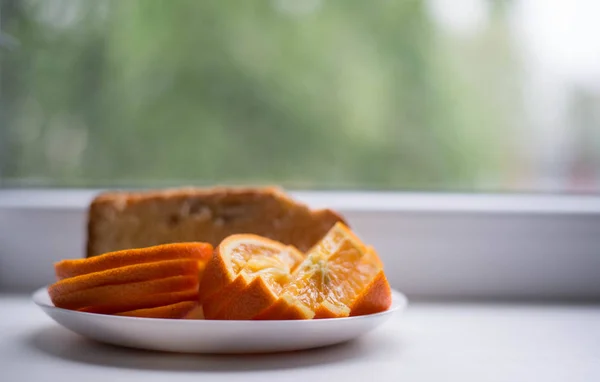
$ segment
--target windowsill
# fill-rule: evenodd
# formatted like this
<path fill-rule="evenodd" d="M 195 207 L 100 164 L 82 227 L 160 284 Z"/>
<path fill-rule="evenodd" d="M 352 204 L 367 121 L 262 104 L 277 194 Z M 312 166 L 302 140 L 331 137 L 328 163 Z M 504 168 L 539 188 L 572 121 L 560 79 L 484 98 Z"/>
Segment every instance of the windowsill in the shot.
<path fill-rule="evenodd" d="M 44 380 L 51 376 L 91 382 L 113 380 L 165 381 L 175 376 L 178 381 L 197 381 L 205 378 L 211 381 L 272 381 L 369 380 L 376 376 L 376 381 L 437 381 L 441 380 L 474 381 L 592 381 L 600 379 L 600 364 L 596 361 L 600 350 L 600 306 L 587 306 L 554 304 L 546 305 L 412 303 L 404 314 L 395 316 L 386 324 L 356 341 L 333 347 L 309 351 L 257 356 L 227 356 L 178 355 L 132 350 L 98 344 L 70 332 L 56 324 L 31 302 L 29 296 L 0 295 L 0 305 L 5 313 L 0 316 L 0 332 L 4 334 L 0 346 L 0 366 L 3 375 L 12 381 Z"/>
<path fill-rule="evenodd" d="M 565 300 L 600 300 L 600 279 L 596 271 L 600 268 L 600 198 L 595 196 L 443 194 L 361 192 L 292 192 L 292 195 L 314 207 L 329 207 L 340 211 L 363 240 L 374 246 L 382 257 L 390 284 L 411 298 L 440 299 Z M 0 290 L 33 290 L 54 280 L 52 263 L 61 259 L 82 257 L 86 239 L 86 207 L 98 190 L 0 190 Z"/>
<path fill-rule="evenodd" d="M 600 196 L 584 195 L 522 194 L 485 194 L 439 193 L 388 192 L 325 191 L 290 191 L 291 196 L 316 208 L 325 207 L 350 212 L 387 212 L 406 211 L 445 213 L 486 213 L 553 214 L 569 214 L 600 215 Z M 103 190 L 97 189 L 62 189 L 42 190 L 20 189 L 0 189 L 0 208 L 51 209 L 77 210 L 86 208 L 94 196 Z"/>
<path fill-rule="evenodd" d="M 600 299 L 600 211 L 598 198 L 590 197 L 343 193 L 295 193 L 295 196 L 315 207 L 328 206 L 344 212 L 354 229 L 381 253 L 391 285 L 407 294 L 412 301 L 405 313 L 393 317 L 389 322 L 355 342 L 320 350 L 273 355 L 227 357 L 165 354 L 124 349 L 90 342 L 58 326 L 31 302 L 29 295 L 0 293 L 0 334 L 0 367 L 9 380 L 40 380 L 54 375 L 89 381 L 124 380 L 163 381 L 172 377 L 193 381 L 206 377 L 212 381 L 346 380 L 419 381 L 440 380 L 481 381 L 533 380 L 554 381 L 590 381 L 600 379 L 600 364 L 596 361 L 600 350 L 600 305 L 580 304 L 573 301 Z M 86 207 L 96 191 L 82 190 L 24 191 L 0 190 L 0 290 L 34 289 L 53 280 L 52 263 L 61 258 L 81 256 L 85 240 Z M 449 299 L 468 299 L 480 302 L 448 303 Z M 518 299 L 536 299 L 536 304 L 514 303 Z M 509 302 L 491 304 L 490 300 L 499 298 Z M 420 298 L 442 299 L 438 302 L 425 302 Z M 555 300 L 569 300 L 568 305 Z"/>

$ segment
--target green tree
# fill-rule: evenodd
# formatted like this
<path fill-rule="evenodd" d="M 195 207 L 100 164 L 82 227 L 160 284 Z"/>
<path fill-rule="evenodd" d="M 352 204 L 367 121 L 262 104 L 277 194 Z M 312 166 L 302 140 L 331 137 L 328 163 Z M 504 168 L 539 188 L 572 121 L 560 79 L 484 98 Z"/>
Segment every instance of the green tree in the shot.
<path fill-rule="evenodd" d="M 454 188 L 475 183 L 481 171 L 496 171 L 503 146 L 502 135 L 489 132 L 512 123 L 501 118 L 505 110 L 493 110 L 497 99 L 483 97 L 459 75 L 473 69 L 447 48 L 446 36 L 440 35 L 429 19 L 421 1 L 373 1 L 345 0 L 304 2 L 316 9 L 299 9 L 296 1 L 140 0 L 4 2 L 13 9 L 1 28 L 21 42 L 18 50 L 2 53 L 2 77 L 18 79 L 2 89 L 4 99 L 10 99 L 11 116 L 3 119 L 10 138 L 9 164 L 4 163 L 4 178 L 37 179 L 44 185 L 155 185 L 234 183 L 276 183 L 299 188 Z M 487 121 L 497 121 L 493 129 L 480 126 Z"/>

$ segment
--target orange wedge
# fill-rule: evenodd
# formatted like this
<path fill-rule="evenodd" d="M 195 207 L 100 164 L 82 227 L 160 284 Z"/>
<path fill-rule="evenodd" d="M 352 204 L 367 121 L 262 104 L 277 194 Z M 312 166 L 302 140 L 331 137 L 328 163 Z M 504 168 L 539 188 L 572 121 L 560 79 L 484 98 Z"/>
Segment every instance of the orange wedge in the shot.
<path fill-rule="evenodd" d="M 305 257 L 295 248 L 270 239 L 250 234 L 236 234 L 228 237 L 222 241 L 215 251 L 214 255 L 206 267 L 200 288 L 200 300 L 203 305 L 205 317 L 209 319 L 250 319 L 274 303 L 278 298 L 283 287 L 290 279 L 291 273 Z"/>
<path fill-rule="evenodd" d="M 390 306 L 392 302 L 391 289 L 383 270 L 381 270 L 371 281 L 363 291 L 354 301 L 350 307 L 351 309 L 350 316 L 357 316 L 371 314 L 381 312 L 387 310 Z"/>
<path fill-rule="evenodd" d="M 382 263 L 374 250 L 366 246 L 342 223 L 337 223 L 320 242 L 307 253 L 306 258 L 294 273 L 291 281 L 283 288 L 277 301 L 254 318 L 259 319 L 288 319 L 333 318 L 374 313 L 388 309 L 391 303 L 391 290 L 383 272 Z"/>

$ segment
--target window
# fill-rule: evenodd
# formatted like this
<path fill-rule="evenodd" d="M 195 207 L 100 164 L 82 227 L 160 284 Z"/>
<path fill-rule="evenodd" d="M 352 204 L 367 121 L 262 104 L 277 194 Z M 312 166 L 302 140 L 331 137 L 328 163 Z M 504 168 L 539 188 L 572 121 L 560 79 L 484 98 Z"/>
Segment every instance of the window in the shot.
<path fill-rule="evenodd" d="M 0 289 L 34 289 L 54 279 L 49 264 L 60 259 L 81 257 L 85 240 L 86 207 L 98 188 L 231 184 L 281 184 L 309 205 L 333 207 L 347 217 L 355 230 L 381 253 L 392 285 L 410 296 L 597 299 L 600 294 L 599 268 L 600 228 L 600 42 L 599 5 L 592 1 L 412 0 L 266 0 L 262 1 L 176 0 L 0 0 Z"/>
<path fill-rule="evenodd" d="M 598 4 L 584 1 L 495 1 L 487 0 L 367 1 L 281 0 L 250 2 L 160 0 L 5 0 L 0 3 L 1 43 L 0 185 L 5 187 L 56 186 L 69 187 L 156 186 L 226 183 L 277 183 L 293 189 L 345 189 L 504 192 L 597 192 L 600 185 L 600 59 Z"/>

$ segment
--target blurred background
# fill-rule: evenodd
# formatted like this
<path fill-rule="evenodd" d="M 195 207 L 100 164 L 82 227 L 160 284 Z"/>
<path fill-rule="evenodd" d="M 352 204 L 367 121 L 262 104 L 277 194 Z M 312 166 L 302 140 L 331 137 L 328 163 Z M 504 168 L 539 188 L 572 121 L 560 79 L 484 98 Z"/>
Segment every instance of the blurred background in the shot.
<path fill-rule="evenodd" d="M 600 192 L 600 21 L 600 2 L 580 0 L 459 0 L 259 0 L 255 1 L 183 0 L 0 0 L 0 187 L 130 187 L 226 184 L 277 184 L 296 189 L 360 189 L 495 192 L 590 193 Z"/>

